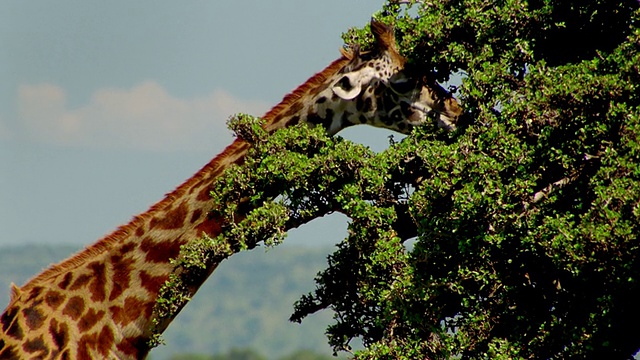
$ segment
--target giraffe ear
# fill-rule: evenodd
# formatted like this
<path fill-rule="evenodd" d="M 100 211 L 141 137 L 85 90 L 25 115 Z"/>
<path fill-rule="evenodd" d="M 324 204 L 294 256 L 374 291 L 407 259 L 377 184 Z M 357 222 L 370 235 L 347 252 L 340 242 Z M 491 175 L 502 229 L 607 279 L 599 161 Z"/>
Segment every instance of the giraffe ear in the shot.
<path fill-rule="evenodd" d="M 393 28 L 385 24 L 374 19 L 371 19 L 370 25 L 371 31 L 375 39 L 378 46 L 381 50 L 390 50 L 397 53 L 396 42 Z"/>
<path fill-rule="evenodd" d="M 378 50 L 383 52 L 387 52 L 393 61 L 402 66 L 406 63 L 406 59 L 399 53 L 397 46 L 393 27 L 373 19 L 371 19 L 370 25 L 371 31 L 375 38 Z"/>
<path fill-rule="evenodd" d="M 362 88 L 368 86 L 375 75 L 375 73 L 372 68 L 367 67 L 355 72 L 347 73 L 332 86 L 332 90 L 336 95 L 345 100 L 351 100 L 358 96 L 362 90 Z"/>

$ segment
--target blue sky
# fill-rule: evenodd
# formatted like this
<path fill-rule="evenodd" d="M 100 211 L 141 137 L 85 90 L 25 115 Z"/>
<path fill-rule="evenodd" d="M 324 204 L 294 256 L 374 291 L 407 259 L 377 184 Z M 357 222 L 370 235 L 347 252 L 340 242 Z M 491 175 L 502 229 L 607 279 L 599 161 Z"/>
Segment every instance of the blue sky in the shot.
<path fill-rule="evenodd" d="M 30 243 L 61 244 L 90 244 L 153 204 L 191 175 L 233 140 L 225 125 L 227 117 L 238 112 L 261 115 L 294 88 L 339 56 L 340 34 L 351 26 L 362 26 L 382 4 L 380 0 L 268 1 L 120 1 L 66 0 L 53 2 L 4 0 L 0 4 L 0 121 L 0 246 Z M 294 232 L 289 242 L 309 244 L 334 244 L 345 235 L 345 220 L 333 218 L 312 224 L 305 230 Z M 388 132 L 355 126 L 340 135 L 381 150 L 387 142 Z"/>

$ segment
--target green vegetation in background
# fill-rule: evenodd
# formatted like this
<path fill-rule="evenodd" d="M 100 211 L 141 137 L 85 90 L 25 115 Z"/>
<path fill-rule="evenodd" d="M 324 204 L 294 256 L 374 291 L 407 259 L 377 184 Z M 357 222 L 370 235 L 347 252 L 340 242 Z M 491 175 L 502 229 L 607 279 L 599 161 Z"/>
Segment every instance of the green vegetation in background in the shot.
<path fill-rule="evenodd" d="M 190 354 L 177 354 L 170 357 L 169 360 L 268 360 L 268 358 L 254 350 L 250 349 L 239 349 L 235 348 L 224 354 L 214 355 Z M 333 360 L 337 358 L 332 356 L 319 354 L 309 350 L 300 350 L 285 356 L 277 358 L 276 360 Z"/>

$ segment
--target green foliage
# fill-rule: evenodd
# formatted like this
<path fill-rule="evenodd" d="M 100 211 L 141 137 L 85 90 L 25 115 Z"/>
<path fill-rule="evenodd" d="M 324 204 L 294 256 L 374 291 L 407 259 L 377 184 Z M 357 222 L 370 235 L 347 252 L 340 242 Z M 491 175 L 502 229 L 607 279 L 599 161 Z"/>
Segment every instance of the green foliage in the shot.
<path fill-rule="evenodd" d="M 335 210 L 350 216 L 349 236 L 329 259 L 328 268 L 317 277 L 318 288 L 298 301 L 291 320 L 300 321 L 307 315 L 328 307 L 336 312 L 335 323 L 328 328 L 329 343 L 337 350 L 348 349 L 352 338 L 361 338 L 367 348 L 355 354 L 358 359 L 475 358 L 629 358 L 640 346 L 630 329 L 640 321 L 640 310 L 634 301 L 640 296 L 639 248 L 640 220 L 640 14 L 638 1 L 521 1 L 443 0 L 417 3 L 410 11 L 395 2 L 386 6 L 377 17 L 396 25 L 401 49 L 415 67 L 440 81 L 459 71 L 465 76 L 457 94 L 464 104 L 469 123 L 450 135 L 427 125 L 387 151 L 377 155 L 337 137 L 330 140 L 320 131 L 297 126 L 266 137 L 257 126 L 247 126 L 254 151 L 244 166 L 229 172 L 218 187 L 220 204 L 246 203 L 258 219 L 234 224 L 236 234 L 250 234 L 251 243 L 285 233 L 288 229 Z M 371 40 L 365 29 L 347 32 L 345 39 L 366 48 Z M 281 219 L 270 229 L 265 223 L 274 210 Z M 415 236 L 415 244 L 408 250 L 403 242 Z"/>
<path fill-rule="evenodd" d="M 331 356 L 319 354 L 309 350 L 300 350 L 288 355 L 283 357 L 278 360 L 335 360 L 336 358 Z"/>

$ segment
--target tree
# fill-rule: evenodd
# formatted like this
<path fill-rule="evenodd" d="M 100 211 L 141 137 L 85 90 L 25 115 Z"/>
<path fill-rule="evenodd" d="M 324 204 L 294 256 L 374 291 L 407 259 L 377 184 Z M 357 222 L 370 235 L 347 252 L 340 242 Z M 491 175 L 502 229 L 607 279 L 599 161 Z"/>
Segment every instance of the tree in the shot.
<path fill-rule="evenodd" d="M 454 73 L 462 73 L 462 85 L 455 91 L 465 106 L 466 120 L 453 134 L 427 125 L 379 155 L 343 139 L 326 137 L 321 130 L 298 127 L 267 136 L 252 118 L 241 115 L 232 123 L 238 135 L 253 142 L 253 153 L 243 166 L 228 172 L 218 185 L 221 212 L 231 220 L 224 236 L 204 240 L 201 247 L 184 250 L 187 260 L 224 248 L 230 254 L 241 248 L 252 248 L 263 239 L 268 245 L 280 242 L 287 230 L 335 210 L 350 216 L 349 235 L 329 258 L 328 268 L 317 276 L 318 290 L 301 298 L 291 318 L 296 321 L 324 308 L 334 309 L 336 322 L 328 328 L 329 343 L 337 350 L 347 349 L 352 338 L 362 338 L 366 348 L 354 354 L 357 359 L 532 358 L 629 358 L 640 346 L 632 327 L 640 322 L 640 242 L 640 7 L 637 1 L 575 0 L 508 0 L 493 2 L 475 0 L 443 0 L 417 3 L 409 9 L 395 0 L 386 5 L 377 17 L 395 26 L 403 53 L 428 76 L 444 82 Z M 366 29 L 354 29 L 345 34 L 346 41 L 366 48 L 371 40 Z M 236 215 L 251 208 L 241 220 Z M 404 243 L 414 238 L 413 247 Z"/>

